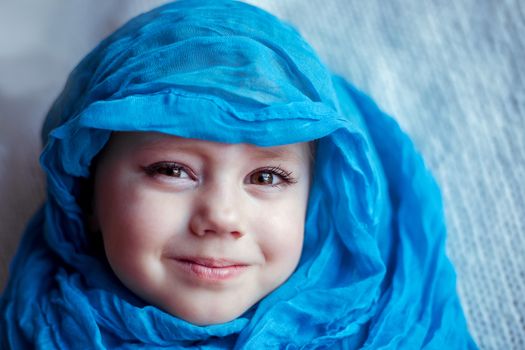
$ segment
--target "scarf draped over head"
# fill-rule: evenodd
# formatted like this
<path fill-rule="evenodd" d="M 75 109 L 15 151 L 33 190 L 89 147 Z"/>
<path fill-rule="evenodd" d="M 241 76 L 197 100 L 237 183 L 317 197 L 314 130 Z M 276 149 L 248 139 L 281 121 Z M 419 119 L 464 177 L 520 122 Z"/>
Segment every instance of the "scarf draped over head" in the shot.
<path fill-rule="evenodd" d="M 264 11 L 239 2 L 210 0 L 173 2 L 135 18 L 99 44 L 72 72 L 66 85 L 47 116 L 42 133 L 45 146 L 40 160 L 47 175 L 47 201 L 29 224 L 11 267 L 11 276 L 0 303 L 0 344 L 3 349 L 73 349 L 199 347 L 203 349 L 228 348 L 258 349 L 269 348 L 457 349 L 474 348 L 455 290 L 455 275 L 444 251 L 445 228 L 439 190 L 409 138 L 371 100 L 341 78 L 333 75 L 294 29 Z M 82 180 L 90 177 L 90 164 L 108 140 L 112 131 L 158 131 L 178 136 L 230 143 L 247 143 L 270 146 L 317 140 L 316 158 L 305 227 L 305 241 L 299 266 L 286 282 L 237 319 L 220 325 L 196 326 L 144 303 L 121 285 L 102 256 L 94 254 L 78 200 Z"/>

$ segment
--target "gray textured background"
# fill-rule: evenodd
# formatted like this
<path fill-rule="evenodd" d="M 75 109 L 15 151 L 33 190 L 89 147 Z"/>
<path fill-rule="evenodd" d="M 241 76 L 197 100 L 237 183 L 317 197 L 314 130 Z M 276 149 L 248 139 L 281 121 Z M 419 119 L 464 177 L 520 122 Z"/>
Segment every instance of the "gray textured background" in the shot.
<path fill-rule="evenodd" d="M 460 0 L 456 1 L 382 0 L 305 0 L 251 1 L 292 22 L 319 52 L 323 60 L 336 72 L 346 77 L 373 97 L 385 111 L 393 115 L 413 138 L 442 187 L 449 230 L 447 249 L 456 267 L 459 291 L 473 336 L 482 349 L 525 349 L 525 115 L 525 2 L 520 0 Z M 45 112 L 62 87 L 69 71 L 98 41 L 130 17 L 166 1 L 126 0 L 113 1 L 49 0 L 24 0 L 18 1 L 0 0 L 0 231 L 0 290 L 4 284 L 7 268 L 25 223 L 44 198 L 44 182 L 37 163 L 39 148 L 38 132 Z"/>

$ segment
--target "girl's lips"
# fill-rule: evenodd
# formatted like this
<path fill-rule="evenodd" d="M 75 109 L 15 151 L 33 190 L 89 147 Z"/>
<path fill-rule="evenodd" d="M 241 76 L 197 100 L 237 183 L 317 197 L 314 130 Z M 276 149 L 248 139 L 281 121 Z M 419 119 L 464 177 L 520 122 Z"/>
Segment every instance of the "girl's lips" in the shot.
<path fill-rule="evenodd" d="M 250 266 L 246 264 L 225 259 L 204 258 L 196 257 L 180 257 L 172 259 L 176 262 L 176 265 L 191 276 L 201 280 L 214 281 L 221 281 L 230 279 L 236 277 L 246 270 Z"/>

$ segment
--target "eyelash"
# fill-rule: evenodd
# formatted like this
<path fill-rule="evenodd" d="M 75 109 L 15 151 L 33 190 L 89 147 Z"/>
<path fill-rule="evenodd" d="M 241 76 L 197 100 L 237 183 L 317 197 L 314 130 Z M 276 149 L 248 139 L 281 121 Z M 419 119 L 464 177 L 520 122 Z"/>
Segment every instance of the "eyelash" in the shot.
<path fill-rule="evenodd" d="M 142 167 L 145 173 L 150 177 L 163 176 L 179 178 L 181 176 L 173 176 L 169 175 L 164 171 L 182 171 L 186 173 L 191 180 L 196 180 L 197 176 L 187 167 L 178 163 L 174 162 L 163 161 L 152 164 L 148 166 Z M 273 175 L 277 175 L 282 181 L 276 184 L 268 184 L 267 186 L 277 187 L 290 185 L 296 183 L 297 179 L 293 176 L 293 172 L 285 170 L 279 166 L 275 166 L 271 167 L 267 167 L 256 169 L 247 176 L 250 180 L 254 175 L 262 173 L 269 173 Z"/>

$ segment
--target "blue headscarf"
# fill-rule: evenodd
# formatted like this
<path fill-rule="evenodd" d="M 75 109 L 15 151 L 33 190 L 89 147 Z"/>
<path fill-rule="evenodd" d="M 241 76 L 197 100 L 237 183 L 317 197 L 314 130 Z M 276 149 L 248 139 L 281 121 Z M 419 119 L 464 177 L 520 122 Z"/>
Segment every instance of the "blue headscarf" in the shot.
<path fill-rule="evenodd" d="M 72 71 L 65 88 L 48 113 L 42 133 L 45 145 L 40 161 L 47 174 L 47 202 L 30 222 L 11 267 L 10 280 L 0 302 L 0 332 L 2 348 L 118 349 L 187 347 L 260 349 L 267 348 L 459 349 L 476 348 L 469 335 L 455 289 L 455 273 L 444 252 L 445 228 L 439 189 L 406 134 L 367 97 L 328 70 L 294 29 L 260 9 L 234 1 L 199 0 L 170 3 L 133 19 L 101 43 Z M 102 255 L 92 248 L 79 200 L 83 180 L 90 177 L 90 164 L 109 139 L 112 131 L 155 131 L 213 141 L 270 146 L 317 140 L 316 160 L 305 228 L 305 241 L 299 266 L 286 282 L 237 319 L 220 325 L 196 326 L 145 303 L 120 284 Z"/>

